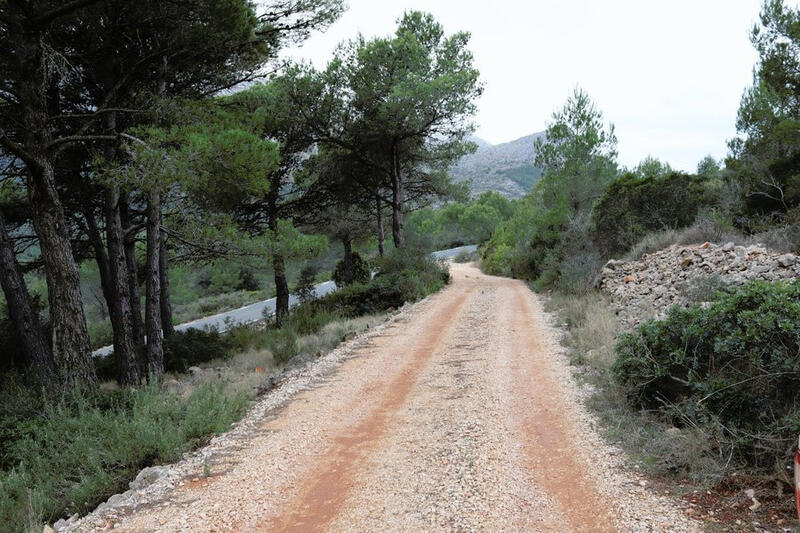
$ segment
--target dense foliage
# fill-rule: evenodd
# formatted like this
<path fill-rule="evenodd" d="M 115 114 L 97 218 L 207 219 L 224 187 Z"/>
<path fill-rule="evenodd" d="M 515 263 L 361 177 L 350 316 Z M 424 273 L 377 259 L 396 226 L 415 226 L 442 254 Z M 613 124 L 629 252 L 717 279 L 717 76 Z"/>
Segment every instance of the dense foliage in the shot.
<path fill-rule="evenodd" d="M 800 281 L 767 283 L 761 281 L 721 291 L 709 307 L 672 308 L 664 320 L 652 320 L 622 337 L 617 345 L 614 372 L 617 380 L 627 391 L 631 403 L 638 407 L 657 410 L 674 425 L 721 428 L 736 459 L 761 469 L 782 468 L 788 461 L 800 427 L 798 412 L 800 405 Z"/>
<path fill-rule="evenodd" d="M 397 309 L 407 302 L 413 302 L 444 287 L 450 280 L 449 273 L 446 267 L 430 257 L 417 255 L 397 251 L 378 261 L 376 274 L 372 280 L 362 283 L 356 283 L 328 295 L 316 301 L 315 304 L 343 316 L 349 317 L 382 312 L 391 309 Z"/>
<path fill-rule="evenodd" d="M 365 283 L 370 279 L 371 275 L 369 264 L 356 252 L 352 252 L 351 256 L 347 259 L 343 259 L 339 261 L 334 269 L 333 274 L 331 279 L 336 283 L 337 287 L 344 287 L 356 283 Z"/>
<path fill-rule="evenodd" d="M 486 192 L 475 198 L 468 201 L 455 201 L 438 208 L 424 208 L 413 213 L 406 219 L 406 233 L 410 245 L 427 250 L 438 250 L 451 248 L 467 244 L 479 244 L 488 240 L 496 229 L 511 216 L 514 210 L 514 202 L 496 192 Z"/>
<path fill-rule="evenodd" d="M 487 272 L 537 280 L 544 285 L 560 283 L 564 286 L 572 286 L 574 282 L 588 277 L 586 273 L 595 269 L 600 260 L 593 244 L 586 240 L 592 207 L 605 188 L 616 176 L 616 140 L 613 125 L 604 125 L 602 114 L 584 91 L 576 89 L 562 108 L 555 112 L 545 137 L 537 140 L 536 165 L 543 169 L 543 174 L 530 193 L 520 201 L 512 218 L 494 234 L 482 252 Z"/>
<path fill-rule="evenodd" d="M 705 190 L 702 178 L 685 174 L 671 173 L 662 176 L 652 175 L 641 177 L 633 173 L 627 173 L 614 180 L 605 190 L 593 210 L 592 238 L 603 256 L 608 257 L 626 252 L 647 234 L 652 232 L 687 227 L 694 222 L 701 205 L 711 203 L 704 196 Z"/>

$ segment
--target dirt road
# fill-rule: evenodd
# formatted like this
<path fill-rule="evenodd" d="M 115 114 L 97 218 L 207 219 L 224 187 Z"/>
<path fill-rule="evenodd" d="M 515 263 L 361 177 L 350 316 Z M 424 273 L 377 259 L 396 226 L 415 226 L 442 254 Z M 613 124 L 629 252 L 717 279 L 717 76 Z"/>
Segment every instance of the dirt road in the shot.
<path fill-rule="evenodd" d="M 619 453 L 601 442 L 577 399 L 578 393 L 539 300 L 521 282 L 486 276 L 470 266 L 453 265 L 453 285 L 414 307 L 355 347 L 335 372 L 305 388 L 281 408 L 257 420 L 247 439 L 212 457 L 203 468 L 207 471 L 184 479 L 160 501 L 102 523 L 102 528 L 136 531 L 676 531 L 695 530 L 672 501 L 651 494 L 620 467 Z"/>

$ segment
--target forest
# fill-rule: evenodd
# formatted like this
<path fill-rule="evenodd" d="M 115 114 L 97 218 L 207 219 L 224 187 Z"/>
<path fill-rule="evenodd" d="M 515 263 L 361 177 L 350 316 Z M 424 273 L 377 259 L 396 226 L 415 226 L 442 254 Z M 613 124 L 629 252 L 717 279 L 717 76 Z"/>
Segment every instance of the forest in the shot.
<path fill-rule="evenodd" d="M 629 432 L 625 450 L 649 463 L 651 472 L 714 486 L 738 468 L 783 484 L 800 425 L 800 312 L 797 280 L 714 288 L 713 304 L 679 309 L 627 332 L 592 320 L 612 315 L 596 283 L 608 260 L 633 260 L 675 244 L 759 243 L 779 252 L 800 253 L 800 10 L 766 0 L 750 39 L 759 56 L 751 85 L 744 93 L 727 159 L 704 158 L 693 173 L 677 171 L 653 156 L 630 169 L 618 163 L 616 132 L 587 92 L 577 86 L 536 141 L 534 166 L 543 172 L 524 197 L 513 201 L 493 191 L 472 197 L 467 186 L 452 181 L 448 169 L 477 147 L 470 139 L 484 83 L 474 63 L 468 32 L 447 33 L 431 14 L 408 10 L 387 37 L 356 36 L 341 43 L 324 69 L 289 61 L 281 53 L 330 27 L 346 10 L 343 0 L 186 0 L 182 2 L 106 0 L 0 0 L 0 484 L 0 523 L 24 532 L 91 509 L 128 484 L 143 467 L 174 461 L 238 422 L 263 387 L 263 373 L 316 357 L 399 308 L 444 288 L 451 280 L 446 266 L 430 257 L 431 251 L 476 244 L 479 253 L 455 259 L 475 262 L 488 274 L 520 279 L 550 298 L 550 306 L 568 323 L 567 346 L 599 392 L 593 401 L 613 436 Z M 274 296 L 276 313 L 255 325 L 231 325 L 225 332 L 174 329 L 183 322 Z M 313 284 L 333 279 L 339 290 L 316 298 Z M 677 426 L 693 445 L 661 437 Z M 108 344 L 112 355 L 99 357 L 94 351 Z"/>

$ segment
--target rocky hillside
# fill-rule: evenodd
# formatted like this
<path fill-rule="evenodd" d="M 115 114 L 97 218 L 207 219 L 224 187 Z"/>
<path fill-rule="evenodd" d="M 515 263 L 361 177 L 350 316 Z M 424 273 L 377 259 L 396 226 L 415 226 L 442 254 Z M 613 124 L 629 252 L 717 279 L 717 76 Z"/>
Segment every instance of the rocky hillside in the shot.
<path fill-rule="evenodd" d="M 612 260 L 606 264 L 598 281 L 599 288 L 613 297 L 613 303 L 623 328 L 627 329 L 654 317 L 663 317 L 667 310 L 675 304 L 688 305 L 692 303 L 708 301 L 715 291 L 726 286 L 740 284 L 753 279 L 772 281 L 800 277 L 800 258 L 793 254 L 783 254 L 771 252 L 761 246 L 737 246 L 732 243 L 721 245 L 706 243 L 701 245 L 675 246 L 644 256 L 641 260 L 628 262 Z"/>
<path fill-rule="evenodd" d="M 474 196 L 491 189 L 512 198 L 518 198 L 528 192 L 542 172 L 532 164 L 535 158 L 534 141 L 539 137 L 543 136 L 545 132 L 539 132 L 510 142 L 494 145 L 475 137 L 471 139 L 479 145 L 477 151 L 461 159 L 451 170 L 451 175 L 456 182 L 472 179 L 471 190 Z"/>

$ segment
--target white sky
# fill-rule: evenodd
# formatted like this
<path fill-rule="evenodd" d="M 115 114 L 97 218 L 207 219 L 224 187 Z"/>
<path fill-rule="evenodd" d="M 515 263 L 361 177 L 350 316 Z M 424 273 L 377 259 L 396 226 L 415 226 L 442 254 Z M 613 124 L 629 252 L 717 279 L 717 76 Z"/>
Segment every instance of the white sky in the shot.
<path fill-rule="evenodd" d="M 758 16 L 762 0 L 349 0 L 350 8 L 325 34 L 316 34 L 291 56 L 324 68 L 337 43 L 361 33 L 368 37 L 391 34 L 404 10 L 415 9 L 431 12 L 449 33 L 461 30 L 472 32 L 471 48 L 485 88 L 476 119 L 477 135 L 496 145 L 544 129 L 554 109 L 560 107 L 576 84 L 585 88 L 617 130 L 621 164 L 632 166 L 650 154 L 680 169 L 694 171 L 698 161 L 708 153 L 720 159 L 727 154 L 727 140 L 735 135 L 736 112 L 743 90 L 749 85 L 757 56 L 749 41 L 749 32 Z"/>

